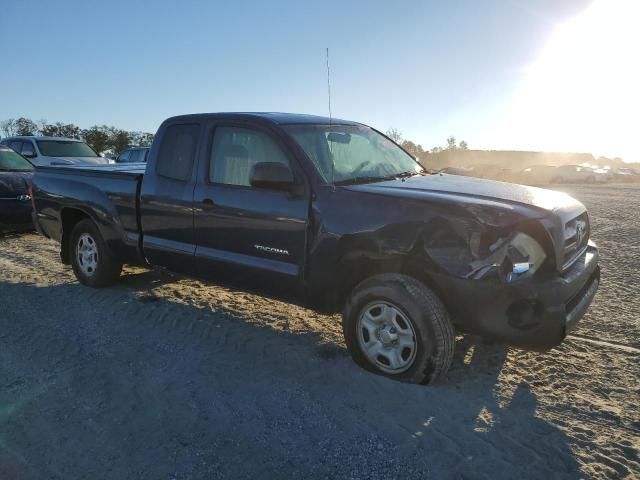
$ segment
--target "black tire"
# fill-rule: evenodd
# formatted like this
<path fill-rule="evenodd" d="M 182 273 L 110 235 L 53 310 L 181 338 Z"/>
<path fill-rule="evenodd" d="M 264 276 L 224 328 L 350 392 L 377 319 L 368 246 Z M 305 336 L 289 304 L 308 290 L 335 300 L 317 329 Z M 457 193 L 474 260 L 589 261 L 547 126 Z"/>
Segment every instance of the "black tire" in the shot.
<path fill-rule="evenodd" d="M 74 227 L 71 233 L 69 245 L 69 255 L 74 273 L 79 282 L 87 286 L 95 288 L 106 287 L 115 283 L 119 278 L 122 268 L 122 263 L 119 262 L 108 247 L 94 222 L 89 219 L 85 219 L 78 222 Z M 83 268 L 77 252 L 79 240 L 85 235 L 89 235 L 91 239 L 95 242 L 96 258 L 96 266 L 89 272 L 86 271 L 86 267 Z"/>
<path fill-rule="evenodd" d="M 422 283 L 411 277 L 399 274 L 380 274 L 365 280 L 355 287 L 346 303 L 343 312 L 343 331 L 347 347 L 354 361 L 362 367 L 372 372 L 404 382 L 426 384 L 435 382 L 443 377 L 450 367 L 454 352 L 455 334 L 447 310 L 436 294 Z M 412 362 L 407 369 L 397 374 L 383 370 L 369 359 L 360 345 L 358 328 L 360 318 L 371 304 L 376 302 L 389 303 L 399 310 L 411 323 L 415 336 L 416 351 Z"/>

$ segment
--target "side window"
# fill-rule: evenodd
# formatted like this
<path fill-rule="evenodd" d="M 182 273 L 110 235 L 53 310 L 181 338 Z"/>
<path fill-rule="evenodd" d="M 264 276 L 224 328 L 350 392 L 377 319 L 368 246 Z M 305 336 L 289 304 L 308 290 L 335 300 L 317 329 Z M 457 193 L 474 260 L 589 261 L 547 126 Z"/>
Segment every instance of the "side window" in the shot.
<path fill-rule="evenodd" d="M 13 141 L 9 143 L 9 147 L 15 151 L 15 152 L 20 153 L 22 148 L 22 142 L 20 141 Z"/>
<path fill-rule="evenodd" d="M 156 172 L 162 176 L 182 181 L 188 181 L 191 177 L 196 150 L 199 128 L 199 124 L 182 124 L 169 126 L 165 131 L 158 158 Z"/>
<path fill-rule="evenodd" d="M 21 152 L 20 153 L 25 156 L 31 156 L 31 157 L 35 156 L 35 149 L 32 142 L 30 141 L 24 141 L 22 144 Z"/>
<path fill-rule="evenodd" d="M 289 162 L 285 154 L 272 138 L 261 132 L 247 128 L 235 127 L 219 127 L 215 129 L 211 153 L 209 173 L 209 181 L 213 183 L 220 183 L 229 185 L 250 186 L 249 178 L 251 167 L 257 163 L 264 162 L 277 162 L 289 166 Z"/>
<path fill-rule="evenodd" d="M 128 151 L 123 152 L 119 155 L 117 160 L 119 164 L 120 163 L 128 163 L 131 151 L 127 150 Z"/>
<path fill-rule="evenodd" d="M 131 153 L 129 160 L 130 163 L 134 163 L 141 162 L 142 160 L 142 150 L 138 149 L 134 150 L 132 150 Z"/>

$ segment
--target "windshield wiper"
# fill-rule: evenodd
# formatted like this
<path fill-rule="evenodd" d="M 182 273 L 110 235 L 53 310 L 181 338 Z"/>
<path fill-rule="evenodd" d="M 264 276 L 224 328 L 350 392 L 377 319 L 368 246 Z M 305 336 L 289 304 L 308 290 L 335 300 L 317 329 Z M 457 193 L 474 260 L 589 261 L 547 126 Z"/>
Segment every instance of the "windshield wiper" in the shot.
<path fill-rule="evenodd" d="M 384 181 L 393 180 L 398 177 L 395 175 L 390 175 L 388 176 L 359 176 L 347 179 L 336 181 L 333 183 L 336 185 L 344 185 L 366 183 L 370 183 Z"/>
<path fill-rule="evenodd" d="M 420 172 L 416 172 L 415 170 L 410 170 L 408 171 L 402 172 L 390 175 L 382 176 L 357 176 L 352 178 L 341 180 L 334 182 L 335 185 L 344 185 L 364 183 L 369 183 L 399 179 L 410 177 L 417 175 L 423 175 L 426 173 L 424 171 Z"/>
<path fill-rule="evenodd" d="M 423 171 L 418 172 L 414 170 L 411 170 L 403 172 L 394 175 L 397 178 L 405 178 L 414 176 L 419 175 L 424 175 L 425 172 Z"/>

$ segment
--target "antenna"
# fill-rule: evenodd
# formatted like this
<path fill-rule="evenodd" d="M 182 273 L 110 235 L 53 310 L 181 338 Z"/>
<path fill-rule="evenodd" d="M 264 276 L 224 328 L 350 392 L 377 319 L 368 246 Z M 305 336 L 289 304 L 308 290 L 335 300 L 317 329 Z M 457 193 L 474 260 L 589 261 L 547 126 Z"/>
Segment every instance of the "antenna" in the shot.
<path fill-rule="evenodd" d="M 329 53 L 329 49 L 327 46 L 326 51 L 326 57 L 327 79 L 328 105 L 329 111 L 329 130 L 331 133 L 332 121 L 331 98 L 330 70 Z M 332 150 L 332 142 L 328 141 L 331 160 L 331 183 L 335 192 L 335 163 Z"/>
<path fill-rule="evenodd" d="M 332 121 L 331 99 L 330 73 L 329 53 L 329 49 L 327 46 L 326 51 L 326 57 L 327 79 L 328 102 L 329 113 L 330 123 L 330 126 Z"/>

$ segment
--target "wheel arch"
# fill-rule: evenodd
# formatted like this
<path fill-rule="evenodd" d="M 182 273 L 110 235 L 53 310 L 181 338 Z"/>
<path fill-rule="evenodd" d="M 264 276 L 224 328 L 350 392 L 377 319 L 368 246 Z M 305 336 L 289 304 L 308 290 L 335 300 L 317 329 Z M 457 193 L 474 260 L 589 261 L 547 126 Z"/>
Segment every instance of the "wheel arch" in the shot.
<path fill-rule="evenodd" d="M 368 278 L 382 274 L 401 274 L 409 276 L 422 283 L 436 294 L 448 310 L 450 310 L 442 290 L 429 268 L 431 261 L 413 253 L 391 255 L 381 258 L 363 252 L 359 255 L 351 255 L 342 259 L 340 263 L 341 267 L 338 276 L 338 283 L 336 297 L 336 310 L 341 310 L 349 295 L 357 285 Z"/>
<path fill-rule="evenodd" d="M 61 211 L 60 215 L 61 221 L 62 233 L 61 238 L 60 255 L 62 263 L 66 265 L 70 265 L 71 261 L 69 255 L 69 244 L 71 236 L 71 233 L 76 224 L 82 220 L 87 219 L 93 220 L 91 216 L 81 208 L 73 207 L 64 207 Z"/>

